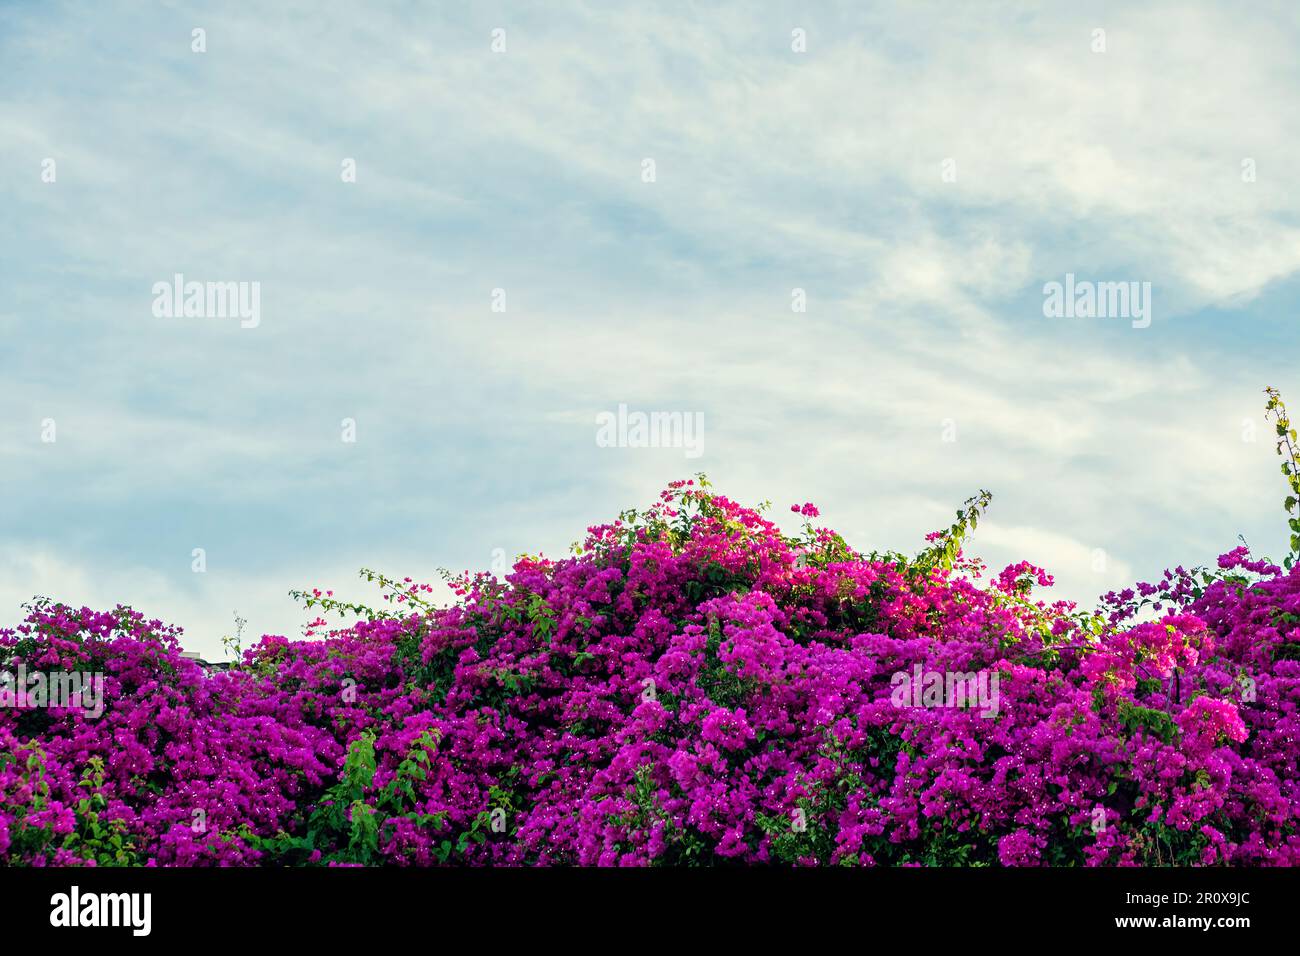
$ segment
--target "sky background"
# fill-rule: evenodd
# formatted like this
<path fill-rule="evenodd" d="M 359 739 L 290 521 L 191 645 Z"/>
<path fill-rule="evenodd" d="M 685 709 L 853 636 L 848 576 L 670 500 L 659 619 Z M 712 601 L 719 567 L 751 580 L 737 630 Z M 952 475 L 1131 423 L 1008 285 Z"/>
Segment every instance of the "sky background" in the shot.
<path fill-rule="evenodd" d="M 298 634 L 309 617 L 286 593 L 310 585 L 367 598 L 360 566 L 430 581 L 438 567 L 489 569 L 495 549 L 562 556 L 587 526 L 649 502 L 667 482 L 704 470 L 720 491 L 747 503 L 771 498 L 783 527 L 797 528 L 788 504 L 812 500 L 854 547 L 913 550 L 980 487 L 995 494 L 971 547 L 996 569 L 1023 557 L 1055 572 L 1058 595 L 1083 601 L 1172 565 L 1210 562 L 1243 534 L 1257 553 L 1282 554 L 1284 484 L 1262 418 L 1263 386 L 1277 384 L 1300 411 L 1300 8 L 1293 3 L 1007 4 L 808 4 L 327 3 L 58 3 L 0 2 L 0 625 L 15 625 L 33 594 L 104 608 L 121 602 L 185 628 L 185 646 L 216 657 L 236 611 L 249 620 L 245 635 Z M 1153 283 L 1153 320 L 1044 318 L 1043 283 L 1078 278 Z M 261 282 L 261 320 L 154 317 L 152 285 L 178 273 L 195 280 Z M 596 415 L 619 407 L 704 414 L 703 451 L 597 447 Z M 356 420 L 356 443 L 341 441 L 342 419 Z M 207 572 L 191 571 L 193 548 L 206 550 Z M 792 312 L 792 289 L 806 290 L 807 312 Z M 491 311 L 493 288 L 506 289 L 506 312 Z M 206 30 L 206 53 L 192 51 L 193 29 Z"/>

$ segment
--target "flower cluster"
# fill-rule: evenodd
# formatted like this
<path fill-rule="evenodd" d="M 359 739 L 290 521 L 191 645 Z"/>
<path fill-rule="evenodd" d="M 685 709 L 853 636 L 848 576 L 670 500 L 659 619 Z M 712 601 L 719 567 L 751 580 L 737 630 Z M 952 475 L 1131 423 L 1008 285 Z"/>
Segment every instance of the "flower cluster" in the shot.
<path fill-rule="evenodd" d="M 318 617 L 310 640 L 264 637 L 232 670 L 211 674 L 181 655 L 177 631 L 125 608 L 103 613 L 39 602 L 17 628 L 0 632 L 0 666 L 104 673 L 104 714 L 96 720 L 79 709 L 0 709 L 0 860 L 27 865 L 482 864 L 1107 865 L 1300 864 L 1300 575 L 1232 552 L 1217 573 L 1170 572 L 1164 582 L 1112 595 L 1097 614 L 1033 598 L 1047 572 L 1022 562 L 988 580 L 941 535 L 920 558 L 859 553 L 831 530 L 809 526 L 790 538 L 763 515 L 694 482 L 676 482 L 648 509 L 593 528 L 569 559 L 522 558 L 504 579 L 481 575 L 459 579 L 453 607 L 426 605 L 424 586 L 403 582 L 393 611 L 360 611 L 358 623 L 332 630 Z M 946 698 L 940 706 L 901 706 L 891 693 L 896 674 L 995 675 L 996 708 Z M 809 503 L 791 509 L 806 519 L 819 516 Z"/>

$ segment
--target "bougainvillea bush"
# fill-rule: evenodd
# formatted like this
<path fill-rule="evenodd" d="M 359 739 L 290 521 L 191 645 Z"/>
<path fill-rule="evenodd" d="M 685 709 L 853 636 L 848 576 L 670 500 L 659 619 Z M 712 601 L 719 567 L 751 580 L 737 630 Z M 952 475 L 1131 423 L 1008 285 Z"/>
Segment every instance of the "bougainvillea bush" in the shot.
<path fill-rule="evenodd" d="M 334 627 L 318 617 L 305 640 L 265 637 L 230 670 L 215 673 L 182 656 L 176 630 L 124 607 L 105 612 L 37 600 L 20 626 L 0 633 L 4 667 L 104 674 L 104 711 L 96 718 L 75 707 L 0 709 L 0 856 L 10 864 L 147 865 L 1296 865 L 1300 860 L 1300 569 L 1255 559 L 1242 547 L 1219 558 L 1218 568 L 1167 572 L 1161 581 L 1107 596 L 1095 612 L 1036 597 L 1051 577 L 1025 562 L 991 575 L 961 551 L 989 498 L 973 498 L 919 555 L 856 552 L 800 504 L 801 533 L 784 535 L 762 509 L 743 508 L 700 479 L 672 484 L 652 507 L 592 528 L 567 559 L 521 558 L 510 574 L 456 577 L 454 606 L 433 607 L 428 586 L 371 575 L 387 598 L 377 611 L 314 590 L 302 596 L 317 613 L 344 615 Z M 907 680 L 929 674 L 982 674 L 997 704 L 909 690 Z"/>

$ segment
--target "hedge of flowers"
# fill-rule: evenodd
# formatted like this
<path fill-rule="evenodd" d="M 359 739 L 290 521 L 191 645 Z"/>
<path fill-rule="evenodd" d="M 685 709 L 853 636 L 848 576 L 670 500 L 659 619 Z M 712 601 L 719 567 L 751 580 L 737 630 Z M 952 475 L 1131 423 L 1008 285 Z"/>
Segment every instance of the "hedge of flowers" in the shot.
<path fill-rule="evenodd" d="M 1300 861 L 1300 575 L 1234 550 L 1212 570 L 1167 572 L 1163 580 L 1108 596 L 1097 612 L 1034 597 L 1051 577 L 1024 562 L 992 576 L 960 549 L 988 499 L 973 499 L 920 555 L 856 552 L 800 504 L 801 533 L 787 537 L 761 510 L 742 507 L 700 481 L 675 482 L 651 508 L 592 528 L 570 558 L 522 558 L 506 577 L 456 577 L 454 606 L 433 607 L 427 586 L 375 576 L 388 601 L 379 610 L 344 604 L 317 590 L 303 597 L 318 612 L 358 616 L 348 627 L 318 618 L 307 640 L 265 637 L 228 671 L 211 673 L 182 655 L 176 630 L 124 607 L 102 612 L 38 600 L 18 627 L 0 632 L 0 661 L 7 670 L 102 673 L 103 714 L 76 707 L 0 708 L 0 860 L 27 865 L 669 864 L 958 865 L 1294 864 Z M 899 693 L 900 676 L 933 673 L 995 677 L 996 703 Z"/>
<path fill-rule="evenodd" d="M 1300 444 L 1276 389 L 1266 389 L 1286 479 L 1291 551 L 1280 567 L 1241 548 L 1220 556 L 1217 568 L 1167 571 L 1162 580 L 1107 595 L 1095 612 L 1034 597 L 1051 576 L 1023 561 L 991 577 L 961 549 L 990 499 L 974 497 L 919 555 L 857 552 L 801 504 L 802 533 L 787 537 L 772 521 L 695 481 L 674 482 L 652 507 L 595 527 L 566 560 L 523 557 L 508 575 L 451 578 L 458 600 L 449 608 L 429 603 L 430 586 L 364 572 L 389 602 L 380 610 L 336 600 L 330 592 L 294 592 L 308 607 L 356 619 L 335 629 L 318 616 L 302 641 L 266 636 L 229 670 L 212 672 L 182 654 L 177 630 L 124 606 L 104 612 L 36 599 L 21 626 L 0 630 L 0 860 L 17 865 L 702 865 L 706 864 L 889 865 L 1291 865 L 1300 862 Z M 26 674 L 62 684 L 63 694 L 27 695 Z M 97 693 L 68 695 L 88 675 Z"/>

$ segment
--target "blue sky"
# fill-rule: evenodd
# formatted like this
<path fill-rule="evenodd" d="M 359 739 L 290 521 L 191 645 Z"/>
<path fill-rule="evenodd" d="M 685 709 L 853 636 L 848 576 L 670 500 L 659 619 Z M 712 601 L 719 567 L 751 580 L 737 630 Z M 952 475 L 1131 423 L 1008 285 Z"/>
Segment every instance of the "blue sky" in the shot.
<path fill-rule="evenodd" d="M 214 654 L 238 610 L 252 633 L 298 633 L 305 618 L 286 591 L 313 584 L 360 597 L 359 566 L 431 580 L 437 567 L 487 569 L 495 551 L 561 554 L 585 529 L 699 469 L 739 500 L 810 501 L 858 547 L 912 549 L 981 486 L 996 496 L 974 546 L 995 567 L 1024 557 L 1055 571 L 1060 595 L 1083 600 L 1172 564 L 1208 562 L 1243 533 L 1258 552 L 1282 552 L 1284 487 L 1261 419 L 1263 385 L 1276 383 L 1299 406 L 1300 193 L 1294 175 L 1300 153 L 1300 14 L 1293 5 L 1208 3 L 1027 5 L 719 4 L 295 4 L 72 4 L 0 3 L 0 501 L 0 620 L 11 624 L 34 593 L 103 607 L 121 601 L 183 626 L 189 647 Z M 1042 286 L 1065 276 L 1153 284 L 1153 320 L 1045 318 Z M 232 317 L 156 318 L 151 287 L 179 272 L 189 279 L 261 283 L 261 323 L 249 329 Z M 704 450 L 597 447 L 596 415 L 619 407 L 704 414 Z M 341 441 L 342 419 L 356 420 L 356 443 Z M 192 549 L 206 550 L 207 572 L 192 572 Z M 807 311 L 791 311 L 794 288 L 806 290 Z"/>

